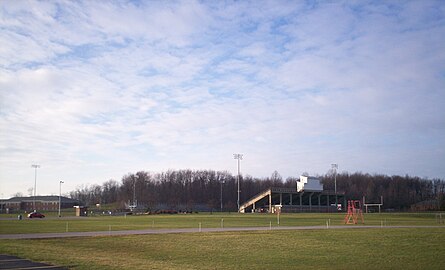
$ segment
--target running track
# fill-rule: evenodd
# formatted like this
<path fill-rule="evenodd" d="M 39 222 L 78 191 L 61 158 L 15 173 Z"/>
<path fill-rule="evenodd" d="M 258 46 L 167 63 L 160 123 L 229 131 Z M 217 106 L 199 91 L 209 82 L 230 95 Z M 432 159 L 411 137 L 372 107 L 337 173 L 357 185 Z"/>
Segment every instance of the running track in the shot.
<path fill-rule="evenodd" d="M 269 227 L 239 227 L 217 228 L 193 228 L 171 229 L 156 229 L 136 230 L 106 231 L 84 232 L 49 233 L 16 234 L 0 234 L 0 239 L 36 239 L 57 238 L 80 237 L 111 236 L 141 235 L 154 234 L 190 233 L 205 232 L 231 232 L 254 231 L 266 231 L 289 230 L 315 230 L 338 229 L 370 229 L 415 228 L 440 228 L 445 229 L 445 226 L 368 226 L 364 225 L 356 226 L 291 226 Z"/>

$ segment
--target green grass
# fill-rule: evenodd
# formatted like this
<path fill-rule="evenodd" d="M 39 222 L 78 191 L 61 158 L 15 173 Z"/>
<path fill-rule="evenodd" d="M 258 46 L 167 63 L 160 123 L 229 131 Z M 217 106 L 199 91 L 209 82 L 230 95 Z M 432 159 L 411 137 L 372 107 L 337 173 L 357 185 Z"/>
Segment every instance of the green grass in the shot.
<path fill-rule="evenodd" d="M 0 253 L 9 254 L 57 265 L 64 265 L 74 269 L 443 269 L 445 262 L 445 228 L 395 229 L 317 230 L 301 231 L 274 231 L 178 234 L 132 236 L 26 240 L 1 240 L 0 245 Z"/>
<path fill-rule="evenodd" d="M 225 214 L 203 214 L 181 215 L 151 215 L 119 217 L 107 216 L 83 217 L 79 218 L 73 217 L 50 217 L 42 219 L 0 220 L 0 234 L 66 232 L 67 228 L 69 232 L 80 231 L 98 231 L 121 230 L 157 229 L 174 228 L 198 228 L 200 222 L 203 228 L 213 228 L 220 227 L 222 219 L 225 227 L 251 227 L 256 226 L 269 227 L 269 225 L 278 226 L 277 221 L 277 216 L 272 214 Z M 438 225 L 436 218 L 435 213 L 394 213 L 386 214 L 365 214 L 365 225 Z M 343 225 L 344 213 L 323 214 L 315 213 L 306 214 L 282 214 L 280 217 L 280 226 L 295 226 L 326 225 L 327 220 L 332 225 Z"/>

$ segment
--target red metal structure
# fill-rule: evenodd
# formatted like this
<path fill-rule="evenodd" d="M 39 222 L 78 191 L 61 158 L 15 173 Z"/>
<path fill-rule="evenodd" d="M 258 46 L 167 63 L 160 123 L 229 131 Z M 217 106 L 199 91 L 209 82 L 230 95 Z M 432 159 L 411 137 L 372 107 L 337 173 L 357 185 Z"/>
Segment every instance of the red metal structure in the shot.
<path fill-rule="evenodd" d="M 349 200 L 347 206 L 347 214 L 344 219 L 344 223 L 347 224 L 356 224 L 359 222 L 358 221 L 359 216 L 363 224 L 364 224 L 364 220 L 362 208 L 361 203 L 359 200 Z"/>

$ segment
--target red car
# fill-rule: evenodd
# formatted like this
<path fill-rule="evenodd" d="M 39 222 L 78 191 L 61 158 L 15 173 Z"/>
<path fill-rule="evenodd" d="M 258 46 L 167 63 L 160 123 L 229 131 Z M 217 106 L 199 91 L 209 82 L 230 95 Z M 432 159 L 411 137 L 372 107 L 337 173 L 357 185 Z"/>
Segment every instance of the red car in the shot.
<path fill-rule="evenodd" d="M 38 212 L 34 212 L 29 214 L 28 213 L 28 218 L 44 218 L 45 216 L 45 215 Z"/>

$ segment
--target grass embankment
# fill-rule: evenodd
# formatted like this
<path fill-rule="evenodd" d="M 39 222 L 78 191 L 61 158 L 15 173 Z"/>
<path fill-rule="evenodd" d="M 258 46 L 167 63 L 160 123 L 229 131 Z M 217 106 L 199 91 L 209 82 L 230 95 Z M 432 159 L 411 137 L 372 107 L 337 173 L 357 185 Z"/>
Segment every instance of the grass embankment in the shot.
<path fill-rule="evenodd" d="M 0 234 L 29 233 L 38 233 L 88 231 L 129 230 L 152 229 L 181 228 L 198 228 L 199 224 L 204 228 L 230 227 L 261 227 L 278 226 L 277 216 L 270 214 L 225 214 L 203 214 L 181 215 L 172 215 L 130 216 L 124 217 L 106 216 L 84 217 L 79 218 L 73 217 L 54 218 L 14 220 L 0 220 Z M 407 213 L 393 213 L 389 214 L 365 214 L 365 225 L 387 226 L 394 225 L 438 225 L 435 213 L 423 213 L 419 214 Z M 311 214 L 282 214 L 280 217 L 280 226 L 315 226 L 325 225 L 327 221 L 332 225 L 343 225 L 344 214 L 332 213 L 334 214 L 325 214 L 313 213 Z"/>
<path fill-rule="evenodd" d="M 206 233 L 105 237 L 29 240 L 2 240 L 0 244 L 0 253 L 10 254 L 58 265 L 63 265 L 75 269 L 443 269 L 445 262 L 445 228 L 411 229 L 383 229 L 284 231 Z"/>

